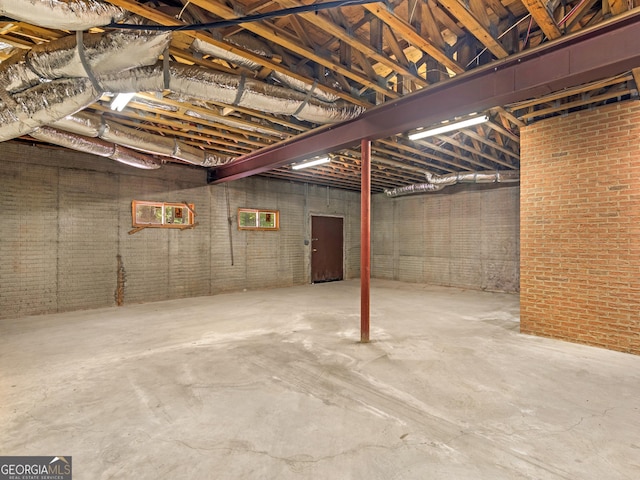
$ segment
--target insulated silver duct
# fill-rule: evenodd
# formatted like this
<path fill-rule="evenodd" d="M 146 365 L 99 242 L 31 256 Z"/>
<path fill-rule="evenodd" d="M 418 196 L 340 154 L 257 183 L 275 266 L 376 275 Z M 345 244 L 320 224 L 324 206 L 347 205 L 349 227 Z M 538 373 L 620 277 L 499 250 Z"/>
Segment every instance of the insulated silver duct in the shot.
<path fill-rule="evenodd" d="M 439 191 L 443 189 L 445 185 L 441 185 L 426 183 L 420 184 L 414 184 L 401 187 L 396 187 L 392 189 L 385 189 L 385 194 L 389 197 L 396 197 L 414 194 Z"/>
<path fill-rule="evenodd" d="M 252 71 L 259 71 L 262 67 L 260 64 L 244 57 L 196 38 L 191 45 L 191 49 L 197 52 L 204 54 L 211 55 Z M 337 96 L 323 91 L 315 87 L 286 74 L 274 71 L 270 75 L 282 84 L 299 92 L 308 93 L 314 97 L 327 102 L 333 102 L 339 99 Z M 273 58 L 273 53 L 269 46 L 264 42 L 248 34 L 243 33 L 239 33 L 223 39 L 224 41 L 249 51 L 257 55 L 267 58 Z M 303 72 L 305 75 L 310 76 L 309 72 Z"/>
<path fill-rule="evenodd" d="M 105 25 L 123 19 L 127 13 L 124 9 L 101 1 L 91 0 L 0 0 L 0 14 L 11 18 L 47 28 L 67 30 L 86 30 L 92 27 Z"/>
<path fill-rule="evenodd" d="M 0 141 L 6 141 L 29 133 L 39 127 L 55 121 L 85 108 L 99 99 L 102 92 L 97 92 L 88 78 L 77 79 L 63 79 L 41 84 L 11 96 L 6 94 L 0 97 Z"/>
<path fill-rule="evenodd" d="M 446 186 L 458 183 L 498 183 L 515 182 L 519 181 L 519 171 L 509 170 L 504 171 L 490 171 L 468 172 L 461 172 L 444 175 L 437 175 L 430 172 L 425 173 L 427 183 Z"/>
<path fill-rule="evenodd" d="M 46 80 L 54 80 L 62 78 L 87 77 L 91 74 L 98 76 L 111 72 L 119 72 L 140 66 L 154 64 L 167 47 L 171 38 L 169 33 L 151 34 L 139 31 L 117 31 L 108 33 L 84 34 L 82 38 L 82 46 L 90 73 L 88 73 L 80 59 L 76 36 L 67 36 L 50 42 L 37 45 L 27 51 L 22 51 L 6 60 L 0 64 L 0 83 L 11 93 L 19 92 L 39 84 Z"/>
<path fill-rule="evenodd" d="M 160 168 L 161 164 L 157 161 L 135 151 L 99 139 L 83 137 L 69 132 L 64 132 L 48 127 L 42 127 L 30 133 L 31 137 L 53 144 L 78 151 L 112 159 L 121 163 L 144 169 L 155 169 Z"/>
<path fill-rule="evenodd" d="M 184 143 L 107 122 L 98 124 L 89 116 L 71 116 L 95 102 L 105 93 L 123 93 L 144 91 L 157 92 L 170 89 L 177 94 L 276 114 L 289 115 L 314 123 L 329 123 L 352 119 L 365 109 L 342 101 L 330 103 L 313 98 L 307 94 L 239 76 L 216 73 L 203 68 L 165 63 L 146 68 L 157 59 L 170 43 L 170 33 L 154 34 L 142 31 L 120 32 L 71 36 L 33 47 L 29 52 L 20 52 L 0 65 L 0 142 L 29 133 L 38 128 L 61 121 L 57 126 L 79 135 L 88 136 L 143 151 L 171 157 L 202 166 L 216 166 L 230 161 L 230 157 L 219 157 Z M 78 17 L 93 12 L 99 4 L 86 0 L 77 3 Z M 35 16 L 41 15 L 38 9 L 57 4 L 58 0 L 21 0 L 36 6 Z M 268 134 L 273 132 L 229 119 L 227 125 Z M 0 8 L 9 15 L 20 0 L 0 0 Z M 48 137 L 69 145 L 74 143 L 53 130 L 47 133 Z M 75 143 L 87 145 L 92 142 L 75 138 Z M 270 54 L 253 45 L 252 49 L 264 55 Z M 42 139 L 46 135 L 42 129 L 37 135 Z M 75 0 L 69 0 L 65 5 L 76 5 Z M 189 111 L 195 117 L 202 114 Z M 214 121 L 226 124 L 217 117 Z M 127 157 L 126 150 L 120 156 Z"/>
<path fill-rule="evenodd" d="M 68 116 L 61 120 L 52 124 L 53 127 L 87 137 L 98 137 L 102 140 L 144 152 L 173 158 L 197 165 L 206 167 L 222 165 L 229 162 L 232 158 L 219 156 L 188 144 L 174 138 L 159 136 L 121 125 L 99 116 L 84 112 Z"/>
<path fill-rule="evenodd" d="M 86 36 L 87 48 L 83 51 L 87 66 L 91 73 L 86 71 L 76 49 L 76 37 L 67 37 L 52 42 L 48 45 L 34 47 L 34 53 L 19 53 L 0 65 L 0 141 L 5 141 L 28 133 L 35 128 L 53 122 L 85 108 L 99 99 L 104 90 L 110 89 L 109 85 L 100 83 L 98 91 L 93 69 L 99 72 L 98 77 L 109 72 L 119 72 L 155 62 L 170 40 L 169 34 L 117 33 Z M 36 81 L 36 86 L 30 86 Z"/>
<path fill-rule="evenodd" d="M 306 94 L 281 87 L 270 85 L 260 81 L 243 77 L 212 71 L 197 67 L 174 64 L 170 69 L 170 90 L 205 100 L 243 107 L 270 113 L 295 116 L 301 120 L 322 124 L 337 122 L 354 118 L 363 112 L 365 108 L 340 101 L 329 103 L 313 98 L 309 98 Z M 162 78 L 162 68 L 158 65 L 153 71 L 146 69 L 148 77 L 141 82 L 155 84 Z M 138 91 L 146 91 L 149 89 L 139 88 Z"/>
<path fill-rule="evenodd" d="M 430 172 L 425 173 L 427 183 L 416 184 L 390 189 L 385 189 L 385 194 L 389 197 L 396 197 L 420 193 L 433 192 L 441 190 L 445 187 L 451 185 L 458 183 L 496 183 L 519 182 L 519 171 L 515 170 L 509 170 L 507 171 L 491 171 L 469 172 L 461 172 L 444 175 L 436 175 Z"/>
<path fill-rule="evenodd" d="M 345 102 L 326 103 L 291 90 L 266 84 L 256 80 L 210 71 L 200 67 L 172 64 L 165 73 L 162 62 L 151 67 L 140 67 L 117 73 L 99 76 L 97 80 L 105 91 L 121 93 L 143 91 L 158 92 L 167 87 L 173 91 L 181 94 L 276 114 L 292 115 L 303 120 L 315 123 L 333 123 L 354 118 L 364 111 L 363 107 L 351 105 Z M 88 78 L 49 81 L 13 96 L 14 105 L 0 100 L 0 141 L 5 141 L 28 133 L 39 126 L 53 123 L 86 107 L 97 100 L 103 92 L 97 92 Z"/>

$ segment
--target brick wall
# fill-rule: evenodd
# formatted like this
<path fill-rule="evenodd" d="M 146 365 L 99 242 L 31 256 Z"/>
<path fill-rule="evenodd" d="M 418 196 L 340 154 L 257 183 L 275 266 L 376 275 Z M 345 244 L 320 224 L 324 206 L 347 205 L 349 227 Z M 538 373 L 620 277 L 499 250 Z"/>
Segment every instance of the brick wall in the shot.
<path fill-rule="evenodd" d="M 519 186 L 512 186 L 464 185 L 448 187 L 440 192 L 394 198 L 388 198 L 383 194 L 374 196 L 372 207 L 372 277 L 494 291 L 515 292 L 519 290 Z"/>
<path fill-rule="evenodd" d="M 327 214 L 345 217 L 345 278 L 359 277 L 359 195 L 351 192 L 255 177 L 217 186 L 207 186 L 204 169 L 165 165 L 160 170 L 146 171 L 124 166 L 113 161 L 58 149 L 33 147 L 15 142 L 1 143 L 0 155 L 0 318 L 110 306 L 114 306 L 118 270 L 117 255 L 121 256 L 126 274 L 124 304 L 208 295 L 231 290 L 297 285 L 309 282 L 310 247 L 304 243 L 309 237 L 311 214 Z M 196 204 L 198 227 L 188 230 L 146 229 L 130 236 L 132 199 L 138 200 L 188 202 Z M 281 214 L 280 230 L 276 232 L 239 231 L 235 222 L 237 207 L 279 209 Z M 233 266 L 227 218 L 227 194 L 234 222 L 232 226 Z"/>
<path fill-rule="evenodd" d="M 551 337 L 640 354 L 640 101 L 631 101 L 542 121 L 521 130 L 521 332 Z"/>

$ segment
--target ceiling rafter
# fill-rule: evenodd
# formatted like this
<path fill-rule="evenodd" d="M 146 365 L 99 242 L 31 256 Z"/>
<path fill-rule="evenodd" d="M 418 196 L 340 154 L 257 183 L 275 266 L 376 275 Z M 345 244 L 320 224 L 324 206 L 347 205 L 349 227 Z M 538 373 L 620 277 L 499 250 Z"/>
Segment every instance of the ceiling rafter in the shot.
<path fill-rule="evenodd" d="M 515 160 L 518 161 L 520 157 L 518 153 L 506 148 L 501 146 L 496 142 L 492 141 L 484 135 L 470 128 L 467 128 L 460 131 L 465 134 L 465 135 L 478 141 L 483 143 L 493 149 L 498 151 Z M 497 152 L 493 154 L 497 157 Z M 477 128 L 480 130 L 480 127 Z"/>
<path fill-rule="evenodd" d="M 452 0 L 394 0 L 388 4 L 352 5 L 298 15 L 284 15 L 254 24 L 245 23 L 212 31 L 179 31 L 172 34 L 168 52 L 173 61 L 231 75 L 245 75 L 271 85 L 286 86 L 278 72 L 298 81 L 286 87 L 302 91 L 317 82 L 315 93 L 321 91 L 369 110 L 352 121 L 355 132 L 370 132 L 371 125 L 384 126 L 387 138 L 372 137 L 372 191 L 425 181 L 424 172 L 443 174 L 491 169 L 515 169 L 519 167 L 519 129 L 543 118 L 637 97 L 640 83 L 640 69 L 637 62 L 617 77 L 571 88 L 540 89 L 517 104 L 470 104 L 472 91 L 498 92 L 510 88 L 511 81 L 451 92 L 446 86 L 452 76 L 464 82 L 483 69 L 498 68 L 491 76 L 500 77 L 502 68 L 514 61 L 508 58 L 484 65 L 509 52 L 525 60 L 530 51 L 557 34 L 555 42 L 564 43 L 563 34 L 584 30 L 588 26 L 634 16 L 634 12 L 622 13 L 626 0 L 578 0 L 541 2 L 545 20 L 534 20 L 527 7 L 537 0 L 456 0 L 460 15 L 454 15 L 444 4 Z M 119 124 L 135 129 L 145 138 L 174 137 L 184 144 L 238 160 L 218 168 L 217 172 L 233 172 L 248 159 L 279 150 L 280 146 L 320 136 L 316 149 L 333 148 L 331 164 L 300 173 L 283 164 L 261 174 L 280 179 L 359 190 L 360 152 L 355 144 L 343 143 L 347 135 L 339 125 L 321 127 L 282 113 L 270 113 L 165 91 L 161 97 L 158 93 L 139 93 L 122 112 L 110 111 L 111 94 L 86 109 Z M 117 5 L 161 25 L 172 26 L 208 22 L 321 3 L 315 0 L 110 0 Z M 23 21 L 0 21 L 0 62 L 23 50 L 69 35 L 69 31 L 38 27 Z M 489 108 L 490 122 L 458 132 L 414 142 L 404 132 L 445 118 L 433 118 L 433 109 L 440 109 L 448 119 Z M 256 68 L 192 50 L 194 38 L 255 62 Z M 262 53 L 247 40 L 238 47 L 230 37 L 238 33 L 269 43 L 270 52 Z M 617 42 L 606 49 L 590 49 L 589 59 L 600 50 L 619 58 L 619 50 L 628 51 L 628 42 Z M 404 113 L 391 123 L 372 110 L 393 106 Z M 418 109 L 423 92 L 444 92 L 445 102 L 436 95 Z M 555 62 L 559 70 L 549 83 L 556 85 L 558 76 L 564 79 L 566 62 Z M 476 56 L 493 42 L 504 50 Z M 537 65 L 522 76 L 537 78 L 544 65 Z M 224 16 L 201 6 L 206 3 L 224 8 Z M 557 32 L 549 34 L 542 27 L 546 21 L 550 27 L 557 21 Z M 289 149 L 281 158 L 298 158 L 299 151 Z M 111 32 L 110 27 L 89 28 L 89 33 Z M 185 162 L 163 156 L 163 162 Z M 464 110 L 458 108 L 460 98 L 465 99 Z M 405 102 L 402 97 L 410 93 L 415 96 Z"/>
<path fill-rule="evenodd" d="M 407 41 L 435 59 L 454 73 L 457 74 L 464 72 L 464 68 L 451 58 L 443 51 L 435 46 L 427 40 L 408 23 L 403 19 L 397 16 L 383 5 L 376 3 L 364 5 L 364 8 L 388 25 L 391 29 L 401 35 Z"/>
<path fill-rule="evenodd" d="M 445 143 L 464 151 L 471 153 L 477 156 L 476 165 L 486 168 L 490 165 L 487 161 L 509 168 L 513 168 L 513 164 L 504 161 L 478 147 L 468 145 L 463 141 L 456 138 L 456 134 L 448 136 L 442 135 L 438 135 L 434 137 Z M 463 134 L 465 130 L 460 130 L 457 134 Z M 460 157 L 464 158 L 464 154 L 458 153 Z"/>
<path fill-rule="evenodd" d="M 417 75 L 401 63 L 395 62 L 383 53 L 374 48 L 357 38 L 335 22 L 328 21 L 323 15 L 317 15 L 313 13 L 305 13 L 300 15 L 303 18 L 323 29 L 324 31 L 350 46 L 354 49 L 389 68 L 406 75 L 410 75 L 415 78 L 417 82 L 423 85 L 427 85 L 426 81 Z M 296 0 L 277 0 L 280 6 L 289 8 L 303 5 Z M 334 15 L 340 15 L 339 11 L 335 12 L 330 12 Z"/>
<path fill-rule="evenodd" d="M 588 0 L 578 4 L 575 9 L 571 18 L 569 18 L 570 22 L 564 25 L 567 32 L 574 32 L 580 29 L 581 27 L 580 23 L 591 10 L 598 0 Z"/>
<path fill-rule="evenodd" d="M 623 96 L 632 94 L 632 89 L 628 88 L 620 90 L 612 90 L 606 93 L 598 95 L 588 96 L 579 100 L 564 102 L 554 106 L 532 111 L 519 116 L 522 119 L 526 121 L 556 113 L 587 105 L 596 104 L 612 99 Z"/>
<path fill-rule="evenodd" d="M 385 25 L 385 28 L 383 28 L 383 34 L 384 38 L 388 41 L 389 48 L 390 48 L 398 63 L 406 69 L 409 67 L 409 62 L 404 52 L 404 51 L 394 33 L 388 25 Z M 411 74 L 412 78 L 414 75 L 412 72 Z"/>
<path fill-rule="evenodd" d="M 398 98 L 397 93 L 381 86 L 361 74 L 347 68 L 342 65 L 336 60 L 320 54 L 301 45 L 299 39 L 295 38 L 286 32 L 275 28 L 269 21 L 263 21 L 265 22 L 244 24 L 244 28 L 299 55 L 303 58 L 308 58 L 360 84 L 368 87 L 391 98 Z M 232 19 L 237 18 L 237 14 L 230 8 L 213 0 L 191 0 L 191 3 L 200 7 L 224 19 Z"/>
<path fill-rule="evenodd" d="M 177 32 L 174 37 L 186 36 L 193 39 L 197 38 L 202 41 L 244 57 L 254 62 L 276 71 L 289 75 L 295 79 L 306 83 L 312 85 L 315 81 L 289 69 L 284 65 L 270 60 L 262 56 L 253 53 L 249 51 L 199 32 L 189 31 L 187 32 Z M 179 26 L 184 23 L 172 17 L 157 10 L 138 3 L 134 0 L 105 0 L 112 4 L 126 9 L 142 17 L 153 21 L 161 25 L 168 26 Z M 339 89 L 332 88 L 320 82 L 316 87 L 328 93 L 336 95 L 357 105 L 365 106 L 370 106 L 369 102 L 355 97 L 349 92 L 345 92 Z"/>
<path fill-rule="evenodd" d="M 476 15 L 458 0 L 437 0 L 442 5 L 469 30 L 470 33 L 475 37 L 498 59 L 506 58 L 509 54 L 501 43 L 491 33 L 476 16 Z"/>
<path fill-rule="evenodd" d="M 448 47 L 444 39 L 440 28 L 437 23 L 432 9 L 420 0 L 416 0 L 416 8 L 419 9 L 419 13 L 421 20 L 422 34 L 427 37 L 433 43 L 435 47 L 443 51 Z"/>
<path fill-rule="evenodd" d="M 549 40 L 553 40 L 561 36 L 561 32 L 553 16 L 547 8 L 547 2 L 544 0 L 521 0 L 537 24 Z"/>
<path fill-rule="evenodd" d="M 609 7 L 608 8 L 608 12 L 612 15 L 616 16 L 621 14 L 628 10 L 629 6 L 628 0 L 603 0 L 603 11 L 604 9 L 606 14 L 605 6 Z"/>
<path fill-rule="evenodd" d="M 468 167 L 458 161 L 454 161 L 449 157 L 451 153 L 445 149 L 436 150 L 446 156 L 432 154 L 425 148 L 412 147 L 397 141 L 387 140 L 381 140 L 373 143 L 372 148 L 382 153 L 400 158 L 407 161 L 418 162 L 422 161 L 427 166 L 434 166 L 432 160 L 446 166 L 439 165 L 438 168 L 452 172 L 456 169 L 467 169 Z M 390 147 L 389 149 L 380 147 L 379 145 Z M 393 150 L 396 147 L 399 151 Z M 421 158 L 426 159 L 430 160 L 421 160 Z M 403 154 L 402 152 L 408 152 Z"/>

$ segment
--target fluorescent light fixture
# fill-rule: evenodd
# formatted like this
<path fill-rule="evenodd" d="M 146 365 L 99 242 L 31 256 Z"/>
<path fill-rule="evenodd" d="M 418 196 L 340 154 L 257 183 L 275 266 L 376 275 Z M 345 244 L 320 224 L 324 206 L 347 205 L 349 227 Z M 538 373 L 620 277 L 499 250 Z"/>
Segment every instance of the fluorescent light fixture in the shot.
<path fill-rule="evenodd" d="M 112 101 L 110 106 L 111 110 L 122 111 L 125 107 L 132 99 L 135 95 L 135 93 L 119 93 Z"/>
<path fill-rule="evenodd" d="M 323 164 L 328 163 L 330 162 L 330 158 L 328 156 L 324 156 L 324 157 L 317 158 L 303 163 L 296 164 L 292 166 L 292 169 L 297 170 Z"/>
<path fill-rule="evenodd" d="M 489 118 L 486 114 L 480 116 L 474 117 L 461 121 L 452 123 L 448 123 L 438 127 L 426 130 L 419 131 L 409 135 L 409 140 L 416 140 L 452 131 L 487 122 Z"/>

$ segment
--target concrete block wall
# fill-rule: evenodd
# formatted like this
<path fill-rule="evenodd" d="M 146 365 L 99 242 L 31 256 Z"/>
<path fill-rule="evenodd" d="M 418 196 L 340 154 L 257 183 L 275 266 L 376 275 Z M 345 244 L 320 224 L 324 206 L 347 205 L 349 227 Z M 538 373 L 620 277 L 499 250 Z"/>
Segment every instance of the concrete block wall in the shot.
<path fill-rule="evenodd" d="M 519 290 L 519 186 L 481 186 L 465 185 L 450 187 L 438 193 L 389 198 L 382 194 L 374 196 L 372 204 L 372 277 L 420 283 L 425 283 L 492 291 L 515 292 Z"/>
<path fill-rule="evenodd" d="M 0 232 L 0 318 L 102 307 L 115 305 L 118 269 L 117 256 L 121 256 L 126 276 L 124 304 L 215 294 L 224 291 L 305 284 L 310 280 L 310 248 L 304 241 L 310 237 L 310 214 L 338 215 L 345 218 L 345 277 L 359 277 L 359 195 L 355 193 L 257 177 L 241 180 L 225 185 L 208 186 L 204 169 L 166 165 L 159 170 L 145 171 L 121 165 L 113 161 L 58 149 L 29 146 L 15 142 L 1 143 L 0 158 L 0 209 L 3 213 Z M 131 202 L 135 200 L 190 202 L 196 205 L 198 227 L 189 230 L 145 229 L 131 236 Z M 276 232 L 237 231 L 237 211 L 239 207 L 278 209 L 281 215 L 280 230 Z M 227 197 L 232 219 L 231 232 L 233 251 L 232 266 L 227 207 Z"/>
<path fill-rule="evenodd" d="M 538 122 L 521 130 L 521 215 L 521 273 L 521 332 L 556 338 L 640 354 L 640 141 L 640 102 L 635 100 Z"/>

